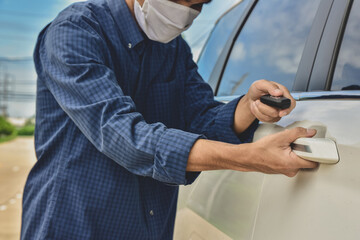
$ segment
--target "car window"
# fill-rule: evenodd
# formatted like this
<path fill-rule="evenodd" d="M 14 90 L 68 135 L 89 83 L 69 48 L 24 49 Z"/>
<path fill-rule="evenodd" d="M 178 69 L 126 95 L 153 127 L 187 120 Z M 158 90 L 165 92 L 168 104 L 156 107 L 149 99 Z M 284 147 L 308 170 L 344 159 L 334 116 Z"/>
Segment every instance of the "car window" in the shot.
<path fill-rule="evenodd" d="M 274 0 L 272 1 L 259 1 L 237 39 L 232 50 L 219 87 L 217 96 L 227 96 L 244 94 L 254 81 L 265 78 L 282 84 L 291 90 L 293 85 L 306 40 L 309 33 L 317 10 L 321 0 L 287 1 L 289 0 Z"/>
<path fill-rule="evenodd" d="M 354 1 L 343 38 L 342 43 L 338 57 L 332 83 L 331 90 L 360 90 L 360 11 L 358 11 L 360 8 L 360 1 Z"/>
<path fill-rule="evenodd" d="M 207 83 L 212 71 L 221 53 L 225 46 L 227 41 L 244 11 L 250 0 L 246 0 L 241 2 L 237 5 L 230 11 L 225 14 L 218 22 L 214 28 L 208 40 L 200 57 L 198 61 L 199 73 Z"/>

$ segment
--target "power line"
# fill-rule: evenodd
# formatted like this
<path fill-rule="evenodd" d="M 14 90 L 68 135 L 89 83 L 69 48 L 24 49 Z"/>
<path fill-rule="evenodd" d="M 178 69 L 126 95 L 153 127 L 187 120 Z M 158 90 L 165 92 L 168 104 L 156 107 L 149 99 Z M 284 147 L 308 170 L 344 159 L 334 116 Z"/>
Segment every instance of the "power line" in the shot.
<path fill-rule="evenodd" d="M 4 93 L 0 94 L 0 98 L 1 97 L 3 98 L 2 103 L 3 101 L 3 106 L 6 102 L 10 102 L 16 100 L 35 100 L 36 96 L 35 94 L 31 93 L 12 93 L 6 92 L 8 93 Z"/>
<path fill-rule="evenodd" d="M 29 61 L 33 61 L 33 58 L 31 56 L 19 57 L 1 57 L 0 55 L 0 62 L 18 62 Z"/>
<path fill-rule="evenodd" d="M 30 57 L 15 58 L 1 57 L 0 66 L 0 109 L 2 112 L 1 114 L 6 117 L 8 113 L 9 103 L 13 102 L 34 103 L 36 98 L 36 94 L 32 92 L 23 92 L 15 90 L 15 86 L 22 85 L 35 86 L 37 81 L 29 80 L 23 80 L 17 83 L 15 77 L 8 73 L 8 67 L 2 62 L 12 62 L 19 63 L 25 61 L 32 60 L 32 58 Z"/>
<path fill-rule="evenodd" d="M 36 99 L 34 98 L 11 98 L 13 99 L 8 99 L 7 104 L 10 103 L 17 102 L 30 103 L 34 104 L 36 101 Z"/>
<path fill-rule="evenodd" d="M 5 95 L 5 94 L 9 96 L 10 97 L 24 96 L 28 97 L 32 97 L 37 96 L 33 93 L 29 92 L 19 92 L 9 91 L 9 90 L 5 93 L 0 93 L 0 96 Z"/>
<path fill-rule="evenodd" d="M 26 82 L 28 81 L 21 82 L 17 81 L 13 84 L 18 85 L 28 85 L 35 86 L 36 85 L 36 81 L 32 82 Z"/>
<path fill-rule="evenodd" d="M 7 72 L 5 67 L 5 71 L 3 72 L 2 79 L 0 82 L 1 83 L 0 85 L 2 88 L 2 92 L 0 93 L 1 101 L 2 99 L 0 107 L 2 111 L 2 116 L 5 116 L 6 118 L 7 114 L 8 104 L 7 104 L 9 97 L 10 85 L 12 81 L 14 78 L 10 76 Z"/>

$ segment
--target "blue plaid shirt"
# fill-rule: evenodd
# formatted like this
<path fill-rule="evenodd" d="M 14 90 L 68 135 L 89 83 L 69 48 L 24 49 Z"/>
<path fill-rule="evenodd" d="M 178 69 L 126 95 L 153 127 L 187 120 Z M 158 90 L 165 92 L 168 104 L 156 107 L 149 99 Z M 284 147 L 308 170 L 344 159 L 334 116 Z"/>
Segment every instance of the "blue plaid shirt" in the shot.
<path fill-rule="evenodd" d="M 57 18 L 40 33 L 34 56 L 35 65 L 38 75 L 35 147 L 38 160 L 29 175 L 24 192 L 22 228 L 21 239 L 172 239 L 178 189 L 177 185 L 190 184 L 196 177 L 198 173 L 186 173 L 188 155 L 195 141 L 200 138 L 206 138 L 233 143 L 239 143 L 251 140 L 256 123 L 239 137 L 233 131 L 233 118 L 238 99 L 225 105 L 214 100 L 211 89 L 200 77 L 188 46 L 180 36 L 166 45 L 149 40 L 140 32 L 124 0 L 98 0 L 73 4 L 62 12 Z"/>

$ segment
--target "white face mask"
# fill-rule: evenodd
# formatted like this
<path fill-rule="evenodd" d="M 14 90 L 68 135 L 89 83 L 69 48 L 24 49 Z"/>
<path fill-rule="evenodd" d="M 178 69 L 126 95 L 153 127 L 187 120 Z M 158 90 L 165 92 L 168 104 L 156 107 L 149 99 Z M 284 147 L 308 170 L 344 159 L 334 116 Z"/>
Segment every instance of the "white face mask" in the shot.
<path fill-rule="evenodd" d="M 142 7 L 140 5 L 137 0 L 135 0 L 134 8 L 136 20 L 149 39 L 160 42 L 165 43 L 169 42 L 178 36 L 184 31 L 190 27 L 194 19 L 198 16 L 200 12 L 192 8 L 175 3 L 168 0 L 145 0 Z"/>

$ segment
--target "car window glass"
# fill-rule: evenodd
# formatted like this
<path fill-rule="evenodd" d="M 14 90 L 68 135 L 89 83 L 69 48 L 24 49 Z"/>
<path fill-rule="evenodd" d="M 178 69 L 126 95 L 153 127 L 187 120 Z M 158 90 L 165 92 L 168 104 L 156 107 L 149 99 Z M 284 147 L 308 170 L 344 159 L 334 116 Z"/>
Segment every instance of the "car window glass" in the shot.
<path fill-rule="evenodd" d="M 293 85 L 298 67 L 306 40 L 311 28 L 318 7 L 321 0 L 290 1 L 286 0 L 274 0 L 272 1 L 260 1 L 255 8 L 237 39 L 229 58 L 217 95 L 222 96 L 238 95 L 246 93 L 251 84 L 256 80 L 263 79 L 274 81 L 282 84 L 291 90 Z"/>
<path fill-rule="evenodd" d="M 352 8 L 345 31 L 337 61 L 332 83 L 331 90 L 360 90 L 360 11 L 358 11 L 360 8 L 360 1 L 354 1 Z"/>
<path fill-rule="evenodd" d="M 198 61 L 199 73 L 207 83 L 212 71 L 223 49 L 224 48 L 229 37 L 236 25 L 238 21 L 245 9 L 249 1 L 247 0 L 241 2 L 237 5 L 230 11 L 223 16 L 218 22 L 214 28 L 208 40 L 200 57 Z"/>

